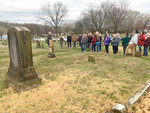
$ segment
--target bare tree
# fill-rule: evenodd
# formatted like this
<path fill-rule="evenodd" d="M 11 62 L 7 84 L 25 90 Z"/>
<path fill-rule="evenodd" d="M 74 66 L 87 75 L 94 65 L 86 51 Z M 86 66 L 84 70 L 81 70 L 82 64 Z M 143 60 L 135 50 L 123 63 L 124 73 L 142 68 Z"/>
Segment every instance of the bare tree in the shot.
<path fill-rule="evenodd" d="M 117 32 L 120 24 L 122 23 L 126 16 L 128 7 L 128 2 L 125 0 L 117 0 L 109 1 L 109 0 L 102 3 L 104 4 L 101 4 L 105 7 L 105 11 L 107 18 L 107 19 L 111 20 L 108 22 L 111 22 L 113 26 L 114 30 L 114 32 Z"/>
<path fill-rule="evenodd" d="M 129 10 L 128 12 L 127 10 L 127 15 L 125 20 L 125 24 L 123 25 L 127 25 L 127 30 L 128 32 L 132 32 L 134 29 L 137 22 L 141 16 L 141 13 L 139 11 L 135 11 Z"/>
<path fill-rule="evenodd" d="M 104 10 L 106 10 L 101 6 L 103 5 L 94 6 L 94 5 L 90 7 L 87 11 L 82 14 L 83 16 L 81 20 L 81 22 L 83 26 L 84 27 L 89 31 L 93 33 L 93 32 L 98 31 L 102 32 L 102 31 L 105 27 L 107 23 L 106 20 L 106 18 Z"/>
<path fill-rule="evenodd" d="M 54 3 L 52 6 L 50 3 L 48 3 L 42 7 L 41 12 L 39 18 L 40 19 L 49 24 L 53 27 L 57 35 L 58 32 L 58 29 L 64 18 L 64 16 L 65 18 L 68 12 L 68 8 L 67 10 L 66 6 L 65 6 L 60 2 L 56 2 L 58 3 Z"/>
<path fill-rule="evenodd" d="M 137 23 L 136 28 L 141 30 L 142 30 L 142 31 L 146 29 L 150 24 L 150 15 L 146 14 L 148 15 L 144 14 L 143 14 L 139 17 L 141 18 L 137 21 L 136 25 Z"/>

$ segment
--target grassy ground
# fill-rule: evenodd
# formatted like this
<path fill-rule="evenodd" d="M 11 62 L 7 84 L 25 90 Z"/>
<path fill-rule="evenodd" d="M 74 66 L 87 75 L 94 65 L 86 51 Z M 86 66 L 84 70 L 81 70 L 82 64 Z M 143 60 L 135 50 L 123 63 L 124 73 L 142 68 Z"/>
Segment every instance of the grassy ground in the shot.
<path fill-rule="evenodd" d="M 102 113 L 109 109 L 117 103 L 125 103 L 130 96 L 134 94 L 137 90 L 144 82 L 150 78 L 150 57 L 145 57 L 139 58 L 122 56 L 122 47 L 120 47 L 119 53 L 113 56 L 111 46 L 110 48 L 110 52 L 111 53 L 107 54 L 103 51 L 99 53 L 95 53 L 91 52 L 83 53 L 81 52 L 79 47 L 75 48 L 67 48 L 66 46 L 62 49 L 60 49 L 59 44 L 55 43 L 55 52 L 57 57 L 52 59 L 47 58 L 48 48 L 44 42 L 45 49 L 37 49 L 35 43 L 33 43 L 33 55 L 34 65 L 39 77 L 41 77 L 43 82 L 41 86 L 32 90 L 20 93 L 17 93 L 11 88 L 6 89 L 3 81 L 5 80 L 5 74 L 7 71 L 9 64 L 9 58 L 8 49 L 7 45 L 2 45 L 0 41 L 0 113 L 65 113 Z M 96 63 L 88 63 L 88 55 L 94 55 L 96 59 Z"/>

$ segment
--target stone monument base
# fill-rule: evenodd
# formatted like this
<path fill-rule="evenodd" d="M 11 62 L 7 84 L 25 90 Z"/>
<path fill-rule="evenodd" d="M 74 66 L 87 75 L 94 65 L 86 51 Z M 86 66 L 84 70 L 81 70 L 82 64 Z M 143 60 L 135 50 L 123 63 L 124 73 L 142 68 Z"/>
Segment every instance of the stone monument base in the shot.
<path fill-rule="evenodd" d="M 57 56 L 53 53 L 49 53 L 48 56 L 50 58 L 55 58 Z"/>
<path fill-rule="evenodd" d="M 43 80 L 39 78 L 28 80 L 30 81 L 24 81 L 22 82 L 15 80 L 16 79 L 12 77 L 7 74 L 6 75 L 6 80 L 9 86 L 11 86 L 18 92 L 29 90 L 33 88 L 38 87 L 40 84 L 41 86 L 42 81 Z"/>

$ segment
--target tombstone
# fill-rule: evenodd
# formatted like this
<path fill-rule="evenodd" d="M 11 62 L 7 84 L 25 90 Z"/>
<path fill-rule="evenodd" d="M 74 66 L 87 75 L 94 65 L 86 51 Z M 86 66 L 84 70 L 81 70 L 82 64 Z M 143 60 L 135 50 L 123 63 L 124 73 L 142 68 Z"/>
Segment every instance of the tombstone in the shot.
<path fill-rule="evenodd" d="M 40 41 L 37 40 L 36 42 L 37 46 L 35 47 L 40 48 L 41 48 Z"/>
<path fill-rule="evenodd" d="M 56 57 L 54 53 L 53 40 L 49 40 L 49 52 L 48 56 L 49 58 L 53 58 Z"/>
<path fill-rule="evenodd" d="M 36 87 L 41 84 L 42 81 L 41 80 L 38 76 L 34 68 L 33 63 L 32 52 L 31 37 L 30 30 L 24 27 L 13 27 L 8 30 L 8 41 L 9 49 L 10 61 L 10 65 L 7 73 L 6 74 L 6 81 L 8 81 L 8 84 L 14 88 L 19 92 L 30 89 Z"/>
<path fill-rule="evenodd" d="M 88 56 L 88 61 L 91 62 L 95 62 L 95 57 L 93 55 L 89 55 L 91 56 Z"/>

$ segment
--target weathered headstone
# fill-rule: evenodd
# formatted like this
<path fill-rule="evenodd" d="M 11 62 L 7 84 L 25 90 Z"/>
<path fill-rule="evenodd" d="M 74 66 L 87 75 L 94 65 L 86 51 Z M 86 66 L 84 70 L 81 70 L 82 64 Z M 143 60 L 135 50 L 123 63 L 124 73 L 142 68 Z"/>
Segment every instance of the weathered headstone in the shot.
<path fill-rule="evenodd" d="M 95 62 L 95 57 L 91 55 L 89 56 L 88 57 L 88 61 L 91 62 Z"/>
<path fill-rule="evenodd" d="M 30 88 L 37 87 L 40 83 L 41 85 L 41 80 L 38 76 L 33 66 L 32 52 L 31 37 L 30 30 L 24 27 L 13 27 L 8 30 L 8 39 L 9 49 L 10 61 L 10 65 L 7 73 L 6 74 L 6 79 L 8 82 L 8 84 L 15 88 L 18 92 L 25 90 L 32 89 Z"/>
<path fill-rule="evenodd" d="M 49 40 L 49 52 L 48 56 L 49 58 L 53 58 L 56 57 L 54 52 L 53 41 L 51 40 Z"/>
<path fill-rule="evenodd" d="M 37 47 L 36 45 L 37 48 L 41 48 L 40 41 L 37 40 L 36 43 Z"/>

